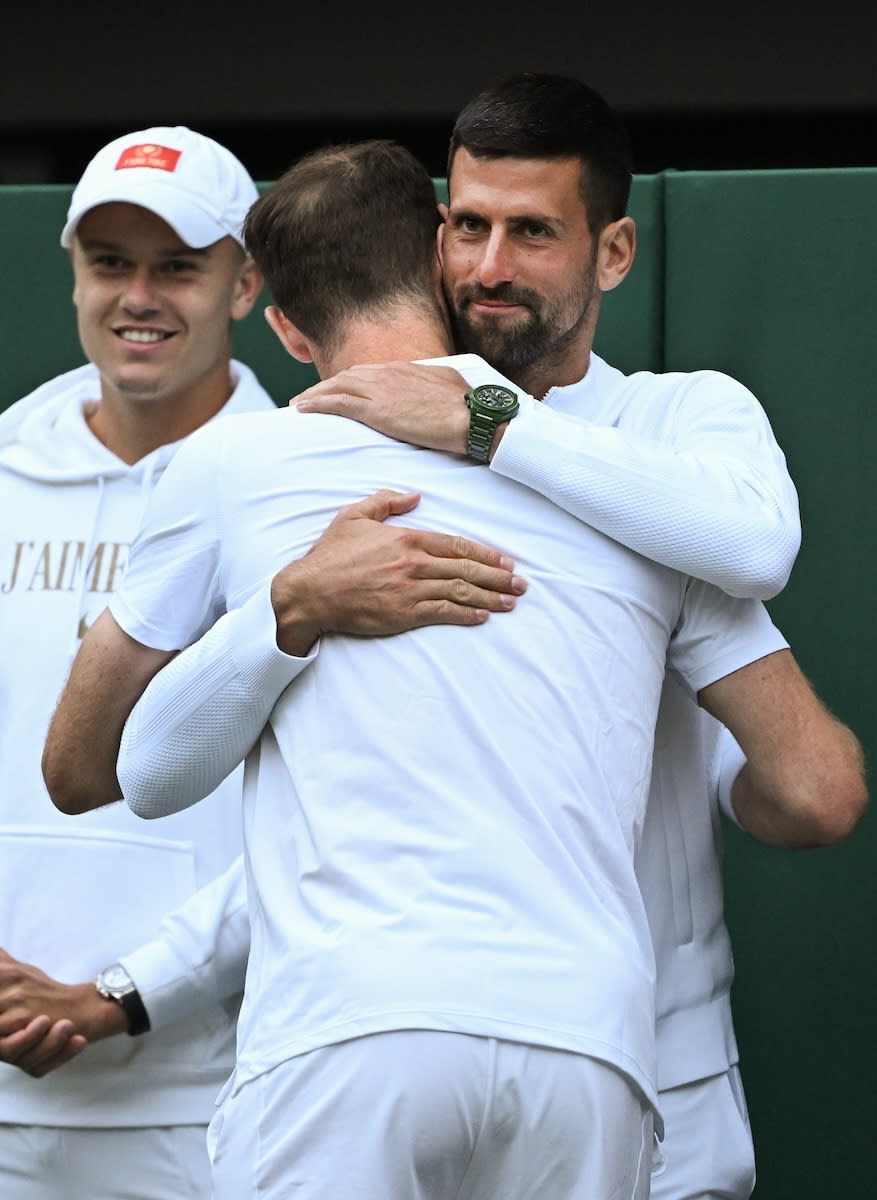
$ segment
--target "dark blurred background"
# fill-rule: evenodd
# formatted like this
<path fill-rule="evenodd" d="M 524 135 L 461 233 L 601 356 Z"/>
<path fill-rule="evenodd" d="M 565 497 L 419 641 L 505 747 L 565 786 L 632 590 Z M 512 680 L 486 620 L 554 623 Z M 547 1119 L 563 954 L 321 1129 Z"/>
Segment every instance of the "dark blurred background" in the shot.
<path fill-rule="evenodd" d="M 723 4 L 631 1 L 624 6 L 519 2 L 435 7 L 388 3 L 348 12 L 352 0 L 342 6 L 263 3 L 235 8 L 196 0 L 133 6 L 67 2 L 4 8 L 0 46 L 0 183 L 73 183 L 91 154 L 117 134 L 155 124 L 187 124 L 228 144 L 259 180 L 273 179 L 298 155 L 327 141 L 394 135 L 418 154 L 433 175 L 444 175 L 448 137 L 455 113 L 480 87 L 521 69 L 550 70 L 575 75 L 594 85 L 628 120 L 638 173 L 677 169 L 877 166 L 877 4 L 842 2 L 814 8 L 785 0 Z"/>

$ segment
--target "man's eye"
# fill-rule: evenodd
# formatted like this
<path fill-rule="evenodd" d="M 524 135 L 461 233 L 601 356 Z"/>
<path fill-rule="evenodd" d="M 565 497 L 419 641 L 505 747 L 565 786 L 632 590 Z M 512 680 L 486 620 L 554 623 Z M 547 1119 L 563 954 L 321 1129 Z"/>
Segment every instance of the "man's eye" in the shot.
<path fill-rule="evenodd" d="M 470 233 L 478 233 L 483 227 L 483 223 L 479 218 L 472 216 L 463 216 L 459 222 L 459 227 L 463 232 Z"/>
<path fill-rule="evenodd" d="M 119 270 L 125 266 L 125 262 L 120 256 L 105 254 L 96 256 L 92 260 L 92 264 L 106 270 Z"/>
<path fill-rule="evenodd" d="M 191 272 L 197 269 L 195 262 L 188 260 L 181 260 L 169 260 L 166 264 L 166 270 L 171 274 L 179 274 Z"/>
<path fill-rule="evenodd" d="M 544 225 L 532 221 L 524 226 L 525 235 L 531 238 L 541 238 L 547 236 L 549 231 Z"/>

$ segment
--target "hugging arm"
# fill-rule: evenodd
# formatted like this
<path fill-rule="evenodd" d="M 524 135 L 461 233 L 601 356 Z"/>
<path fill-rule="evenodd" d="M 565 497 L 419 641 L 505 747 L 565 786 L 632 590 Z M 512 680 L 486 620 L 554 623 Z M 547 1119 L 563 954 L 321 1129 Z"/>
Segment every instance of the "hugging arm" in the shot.
<path fill-rule="evenodd" d="M 43 776 L 52 800 L 61 811 L 73 815 L 119 801 L 122 795 L 116 774 L 116 759 L 124 723 L 132 707 L 153 675 L 172 657 L 172 653 L 149 647 L 131 637 L 121 629 L 108 609 L 96 619 L 86 634 L 53 717 L 42 760 Z"/>
<path fill-rule="evenodd" d="M 499 428 L 489 468 L 529 487 L 583 521 L 648 558 L 715 585 L 734 596 L 768 599 L 777 594 L 787 581 L 800 545 L 800 523 L 796 491 L 763 409 L 750 391 L 726 375 L 706 371 L 679 377 L 669 401 L 657 392 L 653 403 L 673 405 L 660 440 L 588 420 L 586 409 L 569 416 L 524 395 L 518 417 Z M 355 419 L 397 439 L 448 452 L 465 454 L 469 415 L 463 397 L 468 385 L 454 369 L 410 362 L 356 366 L 310 388 L 292 402 L 303 412 L 330 412 Z"/>
<path fill-rule="evenodd" d="M 479 624 L 492 612 L 508 611 L 524 588 L 505 555 L 460 538 L 381 524 L 398 502 L 390 492 L 343 509 L 307 555 L 279 573 L 237 610 L 227 614 L 155 677 L 128 719 L 120 749 L 117 771 L 127 803 L 139 815 L 149 818 L 180 810 L 205 797 L 245 757 L 261 733 L 280 694 L 314 657 L 313 644 L 323 633 L 340 632 L 379 637 L 431 624 Z"/>

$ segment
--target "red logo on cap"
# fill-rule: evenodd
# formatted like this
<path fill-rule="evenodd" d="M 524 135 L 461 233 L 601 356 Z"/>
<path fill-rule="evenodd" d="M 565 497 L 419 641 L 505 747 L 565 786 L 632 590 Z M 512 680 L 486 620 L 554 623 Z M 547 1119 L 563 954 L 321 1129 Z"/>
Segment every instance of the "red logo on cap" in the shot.
<path fill-rule="evenodd" d="M 159 169 L 171 172 L 175 170 L 182 151 L 151 143 L 132 146 L 126 148 L 121 155 L 114 169 L 139 168 L 143 167 Z"/>

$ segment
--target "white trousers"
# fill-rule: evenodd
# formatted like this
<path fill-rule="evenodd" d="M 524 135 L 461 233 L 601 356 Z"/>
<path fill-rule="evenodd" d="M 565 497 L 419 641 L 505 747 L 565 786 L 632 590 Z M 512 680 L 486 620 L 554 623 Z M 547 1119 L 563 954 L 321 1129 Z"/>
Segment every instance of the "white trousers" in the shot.
<path fill-rule="evenodd" d="M 215 1200 L 412 1200 L 647 1200 L 652 1152 L 653 1113 L 625 1076 L 595 1059 L 562 1051 L 453 1033 L 413 1030 L 362 1037 L 295 1057 L 243 1086 L 223 1101 L 207 1135 L 213 1163 Z"/>
<path fill-rule="evenodd" d="M 64 1128 L 0 1124 L 0 1197 L 4 1200 L 209 1200 L 211 1193 L 209 1161 L 206 1150 L 206 1131 L 203 1125 L 177 1126 L 157 1128 Z"/>
<path fill-rule="evenodd" d="M 734 1066 L 728 1072 L 659 1093 L 660 1103 L 666 1134 L 657 1157 L 659 1163 L 652 1174 L 651 1200 L 748 1200 L 755 1186 L 755 1160 L 748 1114 L 738 1068 Z"/>

